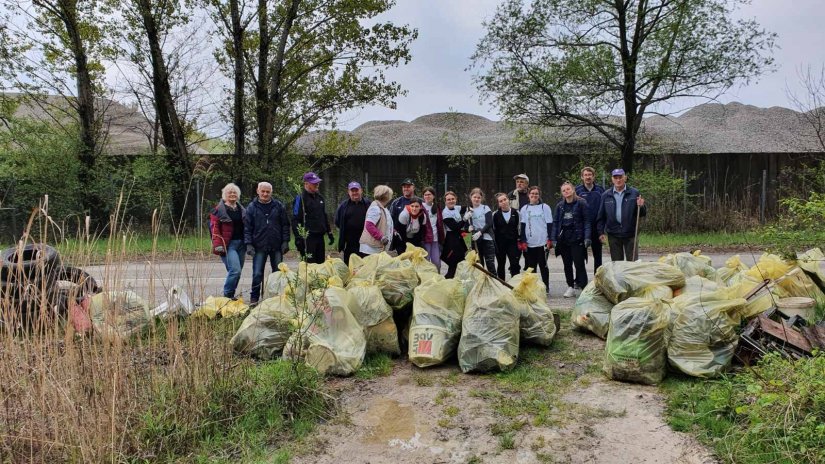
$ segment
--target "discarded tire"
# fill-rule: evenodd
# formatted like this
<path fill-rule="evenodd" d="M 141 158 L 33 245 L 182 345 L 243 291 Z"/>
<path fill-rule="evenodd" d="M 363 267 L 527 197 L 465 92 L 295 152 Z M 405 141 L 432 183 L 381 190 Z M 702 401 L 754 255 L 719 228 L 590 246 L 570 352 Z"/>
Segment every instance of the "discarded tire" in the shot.
<path fill-rule="evenodd" d="M 51 276 L 56 269 L 60 267 L 60 259 L 58 251 L 53 247 L 43 244 L 28 244 L 19 251 L 17 247 L 7 248 L 0 253 L 0 262 L 8 274 L 7 280 L 14 280 L 10 277 L 20 278 L 21 277 L 31 279 L 37 278 L 39 274 L 44 275 Z"/>

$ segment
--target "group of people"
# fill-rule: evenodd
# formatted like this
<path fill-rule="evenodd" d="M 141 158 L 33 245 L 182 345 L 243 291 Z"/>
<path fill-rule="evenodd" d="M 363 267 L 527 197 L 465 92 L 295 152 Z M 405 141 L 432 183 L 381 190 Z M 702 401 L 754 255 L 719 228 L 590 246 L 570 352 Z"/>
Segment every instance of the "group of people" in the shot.
<path fill-rule="evenodd" d="M 479 187 L 470 190 L 468 206 L 461 206 L 457 193 L 449 191 L 444 194 L 442 207 L 434 187 L 425 187 L 419 198 L 414 180 L 407 178 L 401 182 L 401 196 L 393 200 L 393 190 L 387 185 L 375 186 L 371 200 L 365 197 L 361 184 L 353 180 L 347 187 L 348 198 L 339 204 L 334 215 L 334 223 L 339 232 L 338 248 L 347 263 L 353 254 L 363 256 L 393 250 L 403 254 L 408 244 L 426 249 L 429 259 L 440 271 L 443 263 L 447 265 L 446 278 L 452 278 L 468 250 L 464 236 L 470 235 L 470 247 L 476 251 L 489 272 L 504 280 L 507 269 L 512 277 L 527 268 L 538 270 L 549 292 L 549 273 L 547 261 L 552 250 L 562 257 L 567 287 L 564 297 L 575 297 L 588 282 L 585 264 L 591 248 L 595 271 L 602 265 L 602 243 L 608 244 L 612 260 L 637 260 L 637 218 L 647 215 L 645 203 L 639 191 L 626 185 L 627 177 L 622 169 L 612 170 L 612 186 L 607 190 L 595 183 L 595 169 L 587 166 L 581 170 L 581 184 L 563 183 L 560 188 L 561 198 L 554 208 L 543 202 L 541 188 L 530 185 L 527 174 L 514 175 L 515 189 L 508 193 L 498 193 L 493 197 L 495 210 L 486 204 L 484 192 Z M 272 197 L 272 186 L 264 181 L 258 184 L 257 197 L 245 208 L 239 204 L 240 190 L 235 184 L 229 184 L 222 190 L 222 199 L 212 212 L 210 218 L 213 252 L 221 257 L 227 269 L 224 296 L 234 298 L 245 254 L 253 257 L 253 275 L 250 302 L 256 304 L 260 294 L 266 260 L 275 270 L 289 248 L 291 228 L 297 250 L 308 262 L 322 263 L 325 257 L 325 236 L 333 246 L 334 238 L 323 198 L 318 191 L 321 180 L 314 172 L 303 175 L 304 190 L 294 199 L 291 221 L 283 204 Z"/>

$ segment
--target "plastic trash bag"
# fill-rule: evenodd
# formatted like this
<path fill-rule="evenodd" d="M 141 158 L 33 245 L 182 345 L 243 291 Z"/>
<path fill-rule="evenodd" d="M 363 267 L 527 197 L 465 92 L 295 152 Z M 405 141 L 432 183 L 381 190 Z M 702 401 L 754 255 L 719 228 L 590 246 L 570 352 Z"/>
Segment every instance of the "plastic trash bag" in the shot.
<path fill-rule="evenodd" d="M 672 299 L 674 291 L 670 287 L 663 285 L 654 285 L 652 286 L 646 287 L 639 291 L 636 296 L 640 298 L 651 300 L 660 299 Z"/>
<path fill-rule="evenodd" d="M 417 247 L 408 244 L 404 253 L 400 254 L 397 258 L 400 260 L 407 260 L 411 262 L 417 273 L 438 273 L 438 270 L 434 264 L 427 259 L 428 253 L 424 248 Z"/>
<path fill-rule="evenodd" d="M 307 317 L 301 328 L 289 338 L 284 349 L 283 358 L 288 359 L 303 359 L 305 363 L 324 375 L 334 375 L 347 376 L 352 374 L 362 365 L 366 350 L 366 339 L 363 329 L 354 317 L 350 309 L 355 303 L 350 293 L 342 288 L 332 287 L 322 291 L 317 291 L 312 294 L 308 303 L 310 308 L 319 308 L 319 313 L 313 317 Z"/>
<path fill-rule="evenodd" d="M 235 317 L 243 315 L 249 310 L 249 306 L 243 302 L 240 298 L 235 300 L 225 297 L 220 297 L 210 296 L 192 315 L 192 317 L 205 317 L 208 319 L 215 319 L 219 313 L 224 318 Z"/>
<path fill-rule="evenodd" d="M 687 294 L 701 292 L 710 292 L 715 291 L 719 288 L 719 284 L 712 280 L 699 276 L 693 276 L 686 279 L 685 286 L 681 288 L 681 292 L 678 294 Z"/>
<path fill-rule="evenodd" d="M 484 273 L 473 266 L 479 261 L 478 253 L 475 250 L 471 250 L 466 254 L 465 259 L 457 264 L 456 271 L 454 279 L 462 283 L 466 296 L 471 291 L 479 277 Z"/>
<path fill-rule="evenodd" d="M 716 270 L 716 280 L 720 285 L 729 286 L 735 283 L 737 283 L 732 280 L 740 273 L 747 270 L 748 268 L 741 260 L 738 254 L 727 259 L 724 266 Z"/>
<path fill-rule="evenodd" d="M 91 322 L 96 333 L 104 339 L 111 341 L 125 339 L 147 327 L 152 321 L 149 309 L 144 299 L 132 291 L 106 291 L 93 295 L 90 301 L 89 308 L 91 315 Z"/>
<path fill-rule="evenodd" d="M 719 290 L 729 289 L 734 297 L 741 298 L 745 298 L 753 292 L 757 290 L 750 298 L 746 300 L 746 304 L 740 314 L 743 319 L 748 319 L 764 312 L 774 307 L 776 300 L 788 297 L 788 292 L 773 281 L 769 282 L 766 286 L 762 286 L 763 282 L 742 273 L 739 276 L 734 278 L 733 281 L 739 282 L 728 287 L 720 287 Z"/>
<path fill-rule="evenodd" d="M 447 279 L 422 285 L 415 289 L 412 316 L 410 323 L 408 355 L 411 362 L 419 367 L 426 367 L 443 363 L 455 353 L 461 335 L 462 319 L 465 303 L 465 295 L 460 282 L 452 279 Z"/>
<path fill-rule="evenodd" d="M 278 296 L 261 301 L 258 306 L 254 308 L 244 320 L 230 342 L 236 354 L 250 356 L 263 360 L 271 360 L 279 356 L 291 334 L 297 327 L 296 310 L 285 296 Z"/>
<path fill-rule="evenodd" d="M 378 272 L 383 268 L 394 265 L 395 259 L 386 252 L 382 252 L 366 256 L 363 258 L 355 254 L 351 255 L 349 263 L 350 280 L 357 280 L 374 281 L 377 277 Z"/>
<path fill-rule="evenodd" d="M 413 302 L 413 290 L 419 285 L 419 278 L 412 265 L 407 261 L 400 261 L 394 266 L 389 266 L 385 267 L 379 271 L 375 284 L 380 290 L 386 302 L 395 310 L 401 310 L 408 307 Z"/>
<path fill-rule="evenodd" d="M 814 248 L 799 255 L 798 258 L 797 263 L 821 290 L 825 292 L 825 255 L 820 248 Z"/>
<path fill-rule="evenodd" d="M 820 303 L 825 303 L 825 294 L 803 270 L 795 262 L 788 262 L 776 255 L 766 253 L 761 256 L 759 260 L 752 268 L 745 272 L 745 275 L 755 280 L 770 279 L 775 280 L 779 287 L 787 293 L 786 297 L 807 297 L 812 298 Z"/>
<path fill-rule="evenodd" d="M 349 286 L 347 290 L 353 297 L 354 303 L 351 308 L 353 315 L 360 325 L 365 329 L 367 354 L 381 352 L 396 355 L 400 353 L 397 329 L 392 316 L 394 310 L 385 302 L 380 289 L 363 281 Z"/>
<path fill-rule="evenodd" d="M 285 294 L 290 285 L 290 281 L 295 281 L 296 273 L 290 270 L 286 263 L 282 262 L 278 265 L 277 271 L 270 273 L 266 280 L 262 297 L 265 300 L 272 297 Z"/>
<path fill-rule="evenodd" d="M 188 295 L 179 285 L 173 285 L 167 293 L 167 301 L 150 310 L 150 316 L 163 318 L 176 315 L 185 316 L 191 315 L 195 311 L 195 307 Z"/>
<path fill-rule="evenodd" d="M 670 365 L 687 375 L 706 378 L 716 377 L 725 371 L 730 365 L 737 347 L 739 338 L 737 331 L 746 302 L 743 298 L 737 298 L 731 290 L 722 288 L 714 292 L 707 292 L 684 294 L 674 299 L 677 313 L 670 330 L 670 337 L 667 351 Z"/>
<path fill-rule="evenodd" d="M 666 307 L 667 303 L 662 300 L 652 300 L 632 297 L 614 306 L 610 316 L 610 323 L 605 350 L 604 371 L 609 378 L 616 380 L 646 384 L 657 384 L 662 381 L 666 373 L 668 311 Z"/>
<path fill-rule="evenodd" d="M 685 275 L 677 268 L 671 265 L 657 262 L 640 262 L 617 261 L 606 263 L 599 268 L 595 275 L 595 284 L 608 300 L 615 304 L 638 294 L 647 287 L 657 285 L 665 285 L 674 289 L 683 287 L 685 283 Z"/>
<path fill-rule="evenodd" d="M 464 372 L 485 372 L 497 369 L 504 371 L 514 367 L 518 359 L 520 334 L 519 325 L 520 313 L 517 302 L 509 289 L 491 277 L 482 274 L 467 296 L 462 323 L 462 331 L 457 353 L 460 368 Z"/>
<path fill-rule="evenodd" d="M 547 302 L 546 291 L 544 284 L 537 274 L 529 270 L 512 277 L 508 283 L 514 287 L 512 293 L 520 304 L 520 336 L 523 341 L 542 346 L 550 346 L 556 333 L 554 315 Z"/>
<path fill-rule="evenodd" d="M 686 277 L 690 277 L 696 275 L 710 279 L 715 279 L 716 274 L 716 270 L 712 265 L 712 261 L 710 257 L 704 255 L 698 250 L 692 253 L 681 252 L 660 257 L 658 261 L 662 263 L 669 264 L 681 270 Z"/>
<path fill-rule="evenodd" d="M 574 306 L 571 316 L 571 321 L 574 328 L 588 331 L 603 339 L 607 336 L 609 325 L 610 313 L 614 305 L 606 298 L 596 286 L 594 281 L 590 281 L 585 287 L 577 299 Z"/>
<path fill-rule="evenodd" d="M 328 278 L 336 276 L 341 280 L 342 286 L 347 284 L 351 277 L 349 267 L 339 258 L 328 258 L 324 262 L 319 264 L 315 263 L 308 264 L 304 261 L 299 262 L 298 269 L 298 276 L 302 278 L 306 275 L 310 276 L 314 273 L 317 277 L 324 277 Z"/>

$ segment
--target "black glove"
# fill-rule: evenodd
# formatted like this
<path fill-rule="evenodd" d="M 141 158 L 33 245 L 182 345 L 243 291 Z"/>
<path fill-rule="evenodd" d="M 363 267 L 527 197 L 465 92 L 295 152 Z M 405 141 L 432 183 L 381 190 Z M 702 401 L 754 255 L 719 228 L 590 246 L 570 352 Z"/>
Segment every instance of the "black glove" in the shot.
<path fill-rule="evenodd" d="M 246 252 L 247 255 L 250 256 L 254 257 L 256 251 L 253 245 L 247 245 Z"/>
<path fill-rule="evenodd" d="M 329 245 L 333 245 L 335 240 L 334 237 L 334 235 L 330 232 L 328 235 L 328 243 Z"/>
<path fill-rule="evenodd" d="M 385 247 L 390 240 L 389 237 L 385 235 L 385 236 L 382 237 L 380 241 L 382 245 L 385 245 Z"/>
<path fill-rule="evenodd" d="M 287 241 L 283 241 L 281 247 L 282 256 L 283 255 L 285 255 L 289 250 L 289 242 Z"/>
<path fill-rule="evenodd" d="M 590 248 L 592 244 L 592 240 L 590 239 L 585 239 L 584 242 L 584 247 L 586 248 Z"/>
<path fill-rule="evenodd" d="M 303 238 L 301 237 L 296 237 L 295 240 L 296 249 L 302 257 L 305 255 L 305 242 Z"/>

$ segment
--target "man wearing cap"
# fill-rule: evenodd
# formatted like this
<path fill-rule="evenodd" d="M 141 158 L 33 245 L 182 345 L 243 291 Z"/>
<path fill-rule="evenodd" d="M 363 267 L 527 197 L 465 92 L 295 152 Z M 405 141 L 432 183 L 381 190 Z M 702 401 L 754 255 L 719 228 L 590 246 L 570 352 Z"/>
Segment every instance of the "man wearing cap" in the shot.
<path fill-rule="evenodd" d="M 618 261 L 622 260 L 635 261 L 638 257 L 638 251 L 636 231 L 637 222 L 637 212 L 640 217 L 646 216 L 646 208 L 644 200 L 637 189 L 627 186 L 625 171 L 621 168 L 612 170 L 612 180 L 613 186 L 602 194 L 602 203 L 597 218 L 597 228 L 602 242 L 608 241 L 612 261 Z"/>
<path fill-rule="evenodd" d="M 508 194 L 508 198 L 510 205 L 515 211 L 519 211 L 521 207 L 530 204 L 528 193 L 529 177 L 523 173 L 522 174 L 518 174 L 513 177 L 516 185 L 514 190 Z"/>
<path fill-rule="evenodd" d="M 303 258 L 309 263 L 323 263 L 325 259 L 324 234 L 328 236 L 330 246 L 334 243 L 334 237 L 327 217 L 325 201 L 319 191 L 319 183 L 323 180 L 313 172 L 306 172 L 303 177 L 303 191 L 295 199 L 293 207 L 293 229 L 297 249 Z M 306 233 L 306 237 L 301 236 L 297 228 L 302 225 Z"/>
<path fill-rule="evenodd" d="M 339 232 L 338 241 L 338 250 L 343 253 L 343 261 L 348 264 L 349 258 L 353 253 L 357 254 L 360 246 L 360 238 L 364 229 L 366 214 L 370 202 L 364 198 L 361 185 L 357 181 L 353 181 L 348 184 L 348 198 L 340 203 L 336 211 L 334 222 Z"/>
<path fill-rule="evenodd" d="M 396 232 L 392 248 L 396 250 L 399 254 L 404 252 L 406 248 L 406 243 L 401 239 L 406 233 L 405 226 L 400 223 L 399 218 L 400 214 L 415 196 L 415 184 L 411 178 L 406 178 L 401 182 L 402 196 L 394 200 L 389 208 L 393 221 L 394 227 Z"/>
<path fill-rule="evenodd" d="M 596 226 L 598 213 L 601 205 L 602 196 L 605 188 L 595 183 L 595 169 L 591 167 L 587 166 L 582 169 L 580 174 L 582 183 L 576 187 L 576 195 L 585 199 L 588 205 L 588 211 L 591 227 L 591 244 L 594 266 L 594 274 L 602 264 L 602 246 Z"/>

